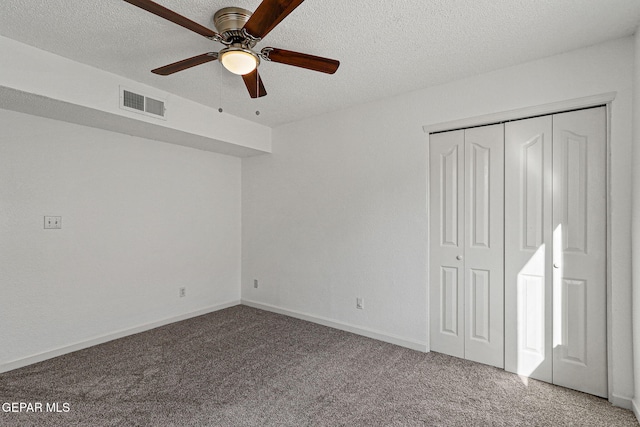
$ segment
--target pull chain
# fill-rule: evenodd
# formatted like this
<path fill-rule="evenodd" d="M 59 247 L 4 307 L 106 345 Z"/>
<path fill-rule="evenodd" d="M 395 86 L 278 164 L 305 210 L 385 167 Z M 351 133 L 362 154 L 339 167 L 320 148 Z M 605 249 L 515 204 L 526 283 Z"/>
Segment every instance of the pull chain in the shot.
<path fill-rule="evenodd" d="M 215 68 L 217 68 L 217 76 L 219 91 L 218 89 L 218 93 L 219 103 L 218 101 L 219 106 L 218 110 L 220 114 L 221 113 L 223 112 L 222 103 L 222 78 L 221 67 L 219 66 Z"/>

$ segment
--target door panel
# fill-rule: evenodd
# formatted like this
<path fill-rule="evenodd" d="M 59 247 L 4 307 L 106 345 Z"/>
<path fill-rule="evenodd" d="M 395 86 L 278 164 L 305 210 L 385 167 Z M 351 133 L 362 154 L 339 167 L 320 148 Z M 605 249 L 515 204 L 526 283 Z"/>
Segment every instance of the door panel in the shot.
<path fill-rule="evenodd" d="M 552 120 L 551 115 L 505 123 L 505 292 L 505 370 L 549 382 L 552 382 L 552 294 L 551 290 L 552 220 Z"/>
<path fill-rule="evenodd" d="M 464 189 L 465 233 L 464 260 L 465 278 L 465 358 L 475 361 L 499 367 L 504 367 L 504 263 L 504 231 L 503 226 L 504 204 L 504 129 L 502 124 L 466 129 L 464 141 L 465 147 L 465 185 Z"/>
<path fill-rule="evenodd" d="M 544 276 L 536 275 L 519 274 L 517 288 L 518 300 L 517 306 L 524 308 L 519 313 L 517 320 L 518 324 L 518 333 L 517 350 L 522 353 L 526 353 L 527 359 L 532 362 L 543 363 L 545 359 L 545 286 Z"/>
<path fill-rule="evenodd" d="M 544 213 L 545 203 L 544 196 L 545 176 L 544 163 L 545 147 L 544 132 L 533 136 L 523 144 L 520 150 L 520 159 L 519 163 L 521 179 L 520 191 L 522 192 L 520 200 L 520 207 L 522 220 L 519 228 L 521 233 L 522 249 L 537 251 L 544 242 L 545 217 Z"/>
<path fill-rule="evenodd" d="M 441 242 L 441 246 L 451 246 L 457 248 L 459 245 L 458 233 L 463 231 L 459 229 L 458 219 L 459 213 L 458 192 L 459 182 L 458 175 L 462 172 L 459 166 L 461 152 L 461 146 L 455 145 L 445 152 L 440 154 L 440 178 L 439 183 L 441 198 L 441 222 L 440 226 Z"/>
<path fill-rule="evenodd" d="M 469 142 L 470 136 L 476 135 L 479 132 L 472 130 L 466 130 L 466 141 L 467 151 L 469 155 L 466 171 L 469 175 L 466 181 L 467 184 L 469 208 L 466 213 L 469 215 L 468 223 L 469 241 L 469 246 L 473 248 L 490 248 L 490 242 L 489 236 L 490 228 L 490 188 L 491 182 L 490 171 L 491 163 L 490 161 L 491 149 L 476 142 Z M 502 139 L 502 132 L 499 128 L 497 138 Z M 477 141 L 477 137 L 470 139 Z"/>
<path fill-rule="evenodd" d="M 554 304 L 554 340 L 553 383 L 600 396 L 607 397 L 606 327 L 606 120 L 604 107 L 553 115 L 554 144 L 553 149 L 553 225 L 554 253 L 553 268 Z"/>
<path fill-rule="evenodd" d="M 562 279 L 561 298 L 560 308 L 561 312 L 561 335 L 563 344 L 554 348 L 561 350 L 558 356 L 561 360 L 571 362 L 586 367 L 587 363 L 586 345 L 587 339 L 586 317 L 587 309 L 586 305 L 587 301 L 586 295 L 587 285 L 586 281 L 580 280 Z M 554 381 L 560 375 L 557 371 L 557 365 L 554 361 Z"/>
<path fill-rule="evenodd" d="M 459 336 L 458 321 L 459 314 L 458 305 L 458 285 L 459 281 L 457 268 L 447 267 L 441 267 L 439 305 L 441 313 L 440 318 L 440 326 L 439 333 L 444 334 L 448 334 L 455 339 Z"/>
<path fill-rule="evenodd" d="M 490 300 L 491 291 L 490 276 L 490 271 L 486 270 L 469 269 L 471 280 L 469 287 L 470 298 L 468 300 L 470 305 L 468 309 L 470 316 L 469 340 L 473 340 L 488 343 L 490 342 L 490 337 L 494 334 L 490 334 L 490 317 L 491 313 Z"/>
<path fill-rule="evenodd" d="M 430 313 L 430 341 L 432 350 L 459 357 L 464 357 L 464 292 L 462 287 L 464 278 L 463 264 L 464 246 L 463 236 L 464 232 L 464 199 L 463 195 L 464 181 L 464 130 L 430 135 L 430 261 L 429 271 L 431 308 Z"/>

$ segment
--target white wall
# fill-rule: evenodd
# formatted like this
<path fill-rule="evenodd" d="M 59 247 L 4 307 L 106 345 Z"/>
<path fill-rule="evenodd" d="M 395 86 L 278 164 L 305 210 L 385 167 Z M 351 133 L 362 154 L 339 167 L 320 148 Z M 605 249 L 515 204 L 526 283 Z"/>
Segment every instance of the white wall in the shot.
<path fill-rule="evenodd" d="M 243 164 L 243 299 L 309 314 L 360 327 L 406 341 L 408 346 L 425 348 L 426 255 L 425 174 L 424 138 L 419 122 L 412 128 L 399 129 L 393 119 L 377 108 L 363 107 L 275 129 L 273 135 L 273 155 L 259 156 Z M 356 310 L 356 297 L 363 297 L 366 310 Z M 253 288 L 253 279 L 259 279 L 259 289 Z"/>
<path fill-rule="evenodd" d="M 640 165 L 640 26 L 635 33 L 635 57 L 634 80 L 634 99 L 633 110 L 634 114 L 633 141 L 633 158 L 632 162 L 635 167 L 633 169 L 633 209 L 632 213 L 633 223 L 633 238 L 632 258 L 633 268 L 632 272 L 633 280 L 633 323 L 634 363 L 635 395 L 633 401 L 633 408 L 637 418 L 640 422 L 640 170 L 637 165 Z"/>
<path fill-rule="evenodd" d="M 109 337 L 131 329 L 214 309 L 240 300 L 240 177 L 241 159 L 0 109 L 0 354 L 0 372 L 30 362 Z M 62 230 L 43 230 L 43 215 L 63 216 Z M 187 297 L 178 298 L 180 286 L 186 286 Z"/>
<path fill-rule="evenodd" d="M 633 393 L 631 333 L 630 186 L 631 173 L 633 38 L 625 38 L 502 70 L 313 118 L 273 129 L 273 155 L 242 159 L 243 238 L 242 243 L 242 299 L 247 301 L 363 331 L 427 347 L 427 162 L 427 138 L 421 126 L 616 91 L 617 95 L 612 105 L 611 185 L 612 237 L 612 320 L 613 363 L 611 398 L 614 403 L 629 406 Z M 365 297 L 365 310 L 355 310 L 355 297 Z M 253 288 L 253 279 L 259 279 L 259 288 Z"/>

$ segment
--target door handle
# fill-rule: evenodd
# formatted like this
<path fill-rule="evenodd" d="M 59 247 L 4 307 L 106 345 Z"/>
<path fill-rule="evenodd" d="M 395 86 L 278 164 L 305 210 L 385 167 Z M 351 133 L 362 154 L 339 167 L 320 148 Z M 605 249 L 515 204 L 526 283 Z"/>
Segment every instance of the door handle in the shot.
<path fill-rule="evenodd" d="M 553 266 L 555 269 L 561 268 L 560 267 L 558 263 L 554 263 Z"/>
<path fill-rule="evenodd" d="M 458 255 L 457 257 L 456 255 L 456 260 L 460 260 L 459 261 L 463 259 L 464 258 L 460 255 Z"/>

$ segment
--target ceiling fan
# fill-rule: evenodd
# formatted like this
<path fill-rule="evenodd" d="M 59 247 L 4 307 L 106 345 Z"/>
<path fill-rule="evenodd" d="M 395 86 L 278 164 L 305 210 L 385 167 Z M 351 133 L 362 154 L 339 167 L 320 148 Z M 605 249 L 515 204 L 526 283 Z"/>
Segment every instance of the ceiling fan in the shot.
<path fill-rule="evenodd" d="M 305 0 L 263 0 L 254 13 L 244 9 L 235 7 L 226 7 L 217 11 L 212 18 L 218 33 L 150 0 L 123 0 L 129 3 L 186 28 L 214 41 L 221 43 L 225 46 L 218 52 L 209 52 L 186 59 L 152 70 L 153 73 L 165 76 L 218 59 L 226 69 L 235 74 L 241 75 L 252 99 L 267 95 L 257 68 L 261 61 L 276 62 L 330 74 L 334 74 L 340 65 L 340 61 L 267 46 L 258 52 L 254 51 L 254 46 Z"/>

